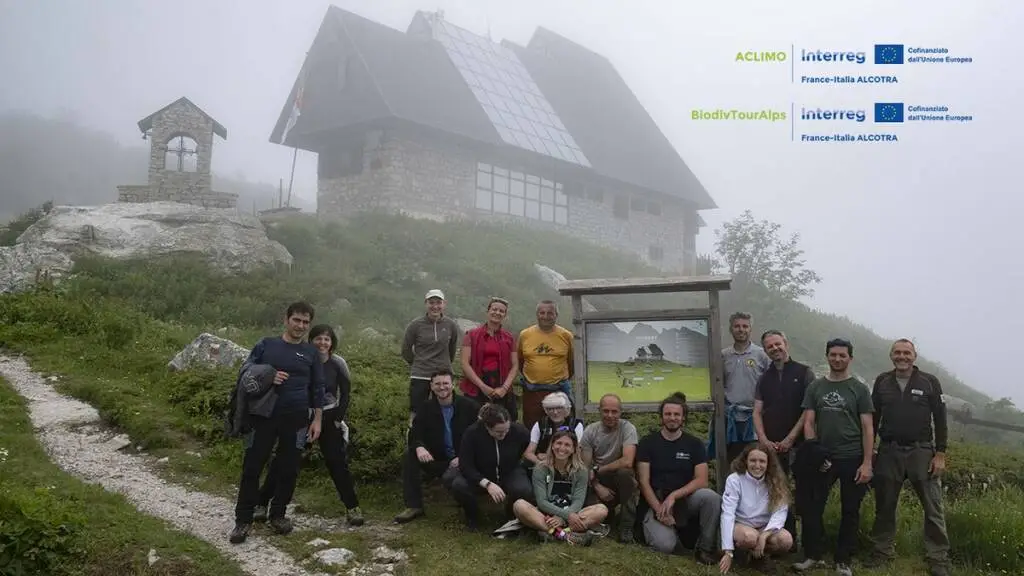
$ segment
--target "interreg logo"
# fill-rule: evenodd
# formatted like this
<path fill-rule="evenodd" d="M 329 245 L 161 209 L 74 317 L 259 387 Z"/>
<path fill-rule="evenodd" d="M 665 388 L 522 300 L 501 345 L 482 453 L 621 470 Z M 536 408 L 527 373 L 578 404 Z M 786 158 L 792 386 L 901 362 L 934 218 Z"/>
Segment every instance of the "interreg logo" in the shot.
<path fill-rule="evenodd" d="M 802 107 L 800 113 L 800 119 L 803 121 L 851 121 L 861 123 L 865 122 L 867 118 L 867 113 L 865 110 L 845 109 L 833 109 L 811 108 Z"/>

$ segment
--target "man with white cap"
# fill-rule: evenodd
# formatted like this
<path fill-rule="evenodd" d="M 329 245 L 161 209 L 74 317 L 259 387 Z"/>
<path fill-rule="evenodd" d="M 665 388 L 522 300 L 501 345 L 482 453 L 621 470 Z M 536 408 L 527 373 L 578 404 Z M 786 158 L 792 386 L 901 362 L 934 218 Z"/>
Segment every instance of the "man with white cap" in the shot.
<path fill-rule="evenodd" d="M 450 370 L 461 339 L 460 331 L 456 322 L 444 315 L 446 301 L 444 293 L 438 289 L 432 289 L 426 293 L 424 300 L 426 313 L 412 321 L 407 327 L 403 340 L 401 353 L 403 358 L 410 366 L 410 385 L 409 406 L 411 415 L 415 414 L 419 406 L 429 398 L 431 376 L 441 370 Z"/>

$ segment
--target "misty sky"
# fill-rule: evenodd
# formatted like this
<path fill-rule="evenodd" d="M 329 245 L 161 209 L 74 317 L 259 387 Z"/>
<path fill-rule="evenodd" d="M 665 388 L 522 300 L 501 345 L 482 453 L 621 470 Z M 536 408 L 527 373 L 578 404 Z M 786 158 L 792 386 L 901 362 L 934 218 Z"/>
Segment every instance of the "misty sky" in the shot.
<path fill-rule="evenodd" d="M 446 19 L 473 31 L 526 44 L 536 26 L 545 26 L 609 58 L 721 208 L 702 213 L 709 226 L 697 241 L 701 252 L 713 248 L 713 229 L 746 209 L 801 234 L 809 263 L 824 279 L 810 305 L 857 319 L 887 337 L 914 337 L 923 354 L 946 365 L 974 388 L 1024 404 L 1016 370 L 998 366 L 993 346 L 1024 331 L 1024 316 L 1013 296 L 1024 292 L 1018 245 L 1023 201 L 1016 173 L 1024 124 L 1017 107 L 1024 83 L 1010 30 L 1024 20 L 1024 4 L 1007 0 L 972 2 L 946 0 L 817 2 L 810 0 L 719 2 L 704 1 L 412 0 L 337 1 L 333 4 L 404 31 L 416 9 L 444 9 Z M 0 0 L 0 108 L 69 116 L 89 126 L 108 130 L 125 143 L 143 146 L 135 122 L 181 96 L 187 96 L 228 128 L 229 140 L 215 143 L 214 170 L 224 175 L 274 183 L 289 176 L 292 152 L 267 140 L 329 3 L 319 1 L 201 0 L 148 1 Z M 689 119 L 692 108 L 790 109 L 790 105 L 866 107 L 876 100 L 946 106 L 975 116 L 973 124 L 901 125 L 898 144 L 852 145 L 790 143 L 789 124 L 696 122 Z M 843 88 L 790 85 L 788 65 L 740 64 L 732 60 L 738 50 L 788 50 L 791 45 L 829 49 L 867 49 L 876 42 L 941 47 L 976 59 L 971 65 L 904 65 L 898 86 Z M 295 194 L 315 200 L 315 155 L 300 152 Z"/>

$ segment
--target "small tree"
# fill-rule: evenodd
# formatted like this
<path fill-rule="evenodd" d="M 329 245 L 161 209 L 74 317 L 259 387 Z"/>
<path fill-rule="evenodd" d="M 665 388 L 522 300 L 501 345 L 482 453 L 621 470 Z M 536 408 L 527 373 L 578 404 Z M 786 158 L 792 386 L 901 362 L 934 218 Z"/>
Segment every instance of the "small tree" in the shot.
<path fill-rule="evenodd" d="M 721 230 L 716 231 L 716 242 L 715 247 L 719 260 L 716 267 L 726 269 L 728 273 L 745 281 L 759 284 L 791 300 L 813 295 L 812 285 L 820 283 L 821 279 L 815 271 L 805 268 L 804 251 L 798 247 L 800 235 L 796 232 L 787 239 L 780 238 L 781 225 L 764 220 L 757 221 L 748 209 L 733 221 L 724 223 Z"/>

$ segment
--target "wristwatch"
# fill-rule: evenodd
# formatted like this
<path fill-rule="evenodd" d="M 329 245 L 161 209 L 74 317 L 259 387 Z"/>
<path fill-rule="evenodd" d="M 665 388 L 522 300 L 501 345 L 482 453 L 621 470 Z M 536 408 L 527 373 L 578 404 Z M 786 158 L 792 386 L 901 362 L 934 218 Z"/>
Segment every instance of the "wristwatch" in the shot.
<path fill-rule="evenodd" d="M 724 550 L 723 553 L 731 559 L 734 557 L 734 554 L 732 550 Z"/>
<path fill-rule="evenodd" d="M 596 464 L 592 466 L 592 471 L 595 475 L 595 477 L 598 473 L 599 469 L 600 466 Z"/>

